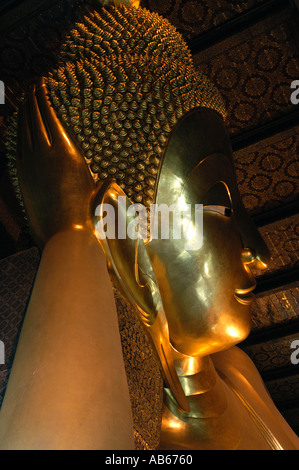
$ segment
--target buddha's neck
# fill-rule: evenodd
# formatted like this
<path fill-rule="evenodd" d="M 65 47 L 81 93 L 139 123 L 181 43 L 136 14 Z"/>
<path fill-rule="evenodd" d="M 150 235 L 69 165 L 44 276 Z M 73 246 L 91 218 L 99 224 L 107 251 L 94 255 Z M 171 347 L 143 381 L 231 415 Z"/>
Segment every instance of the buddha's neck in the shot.
<path fill-rule="evenodd" d="M 227 408 L 227 396 L 225 392 L 225 387 L 214 367 L 212 360 L 208 356 L 203 358 L 195 358 L 184 355 L 173 350 L 175 368 L 177 372 L 183 389 L 190 405 L 190 413 L 182 413 L 175 404 L 170 391 L 166 389 L 165 399 L 167 407 L 178 417 L 189 418 L 207 418 L 221 416 Z"/>

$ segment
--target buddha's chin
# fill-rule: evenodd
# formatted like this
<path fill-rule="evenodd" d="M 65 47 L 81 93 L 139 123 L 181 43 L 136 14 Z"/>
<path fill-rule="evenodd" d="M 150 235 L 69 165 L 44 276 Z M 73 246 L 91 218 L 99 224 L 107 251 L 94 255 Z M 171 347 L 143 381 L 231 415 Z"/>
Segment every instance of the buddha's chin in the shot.
<path fill-rule="evenodd" d="M 235 293 L 234 295 L 236 299 L 239 303 L 243 305 L 247 305 L 250 306 L 253 302 L 255 297 L 253 293 L 254 292 L 250 292 L 246 294 L 240 294 Z"/>
<path fill-rule="evenodd" d="M 169 324 L 169 331 L 171 344 L 177 351 L 184 355 L 191 357 L 204 357 L 224 350 L 237 345 L 246 339 L 250 333 L 251 329 L 251 306 L 254 295 L 252 293 L 244 295 L 240 295 L 240 299 L 234 294 L 227 298 L 221 304 L 211 304 L 209 308 L 202 314 L 203 309 L 199 309 L 198 312 L 193 312 L 194 317 L 199 319 L 188 324 L 186 320 L 188 317 L 186 308 L 185 315 L 181 314 L 180 323 Z"/>
<path fill-rule="evenodd" d="M 204 357 L 230 348 L 237 345 L 246 339 L 250 333 L 251 328 L 250 315 L 243 316 L 243 320 L 236 323 L 232 322 L 221 328 L 219 334 L 215 331 L 210 333 L 204 337 L 200 335 L 197 340 L 189 338 L 189 340 L 184 342 L 180 341 L 172 343 L 175 349 L 182 354 L 191 357 Z"/>

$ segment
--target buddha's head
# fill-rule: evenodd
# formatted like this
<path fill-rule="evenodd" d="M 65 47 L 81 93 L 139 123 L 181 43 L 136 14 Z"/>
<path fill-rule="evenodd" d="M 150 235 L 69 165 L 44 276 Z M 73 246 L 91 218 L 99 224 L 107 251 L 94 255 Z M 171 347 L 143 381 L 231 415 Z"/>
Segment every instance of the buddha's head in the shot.
<path fill-rule="evenodd" d="M 268 263 L 268 251 L 258 231 L 247 214 L 240 197 L 237 185 L 230 142 L 221 116 L 211 109 L 197 108 L 187 114 L 180 121 L 172 133 L 165 152 L 156 194 L 156 202 L 158 206 L 176 204 L 194 207 L 198 204 L 202 204 L 202 242 L 193 247 L 188 238 L 201 235 L 196 228 L 196 222 L 194 214 L 185 231 L 185 235 L 181 240 L 157 238 L 150 241 L 146 246 L 157 280 L 168 323 L 171 343 L 177 351 L 193 357 L 208 355 L 230 347 L 246 338 L 250 331 L 250 306 L 254 298 L 252 292 L 256 284 L 249 267 L 263 269 Z"/>
<path fill-rule="evenodd" d="M 262 267 L 268 263 L 268 253 L 265 244 L 246 213 L 237 188 L 230 142 L 224 125 L 225 109 L 222 100 L 214 87 L 193 65 L 191 56 L 180 34 L 164 19 L 143 9 L 121 6 L 105 8 L 87 14 L 69 34 L 61 52 L 59 65 L 46 79 L 51 101 L 68 132 L 79 145 L 96 183 L 103 188 L 96 203 L 109 203 L 119 211 L 118 196 L 126 196 L 128 205 L 141 202 L 148 210 L 152 204 L 188 204 L 193 208 L 197 204 L 203 204 L 203 243 L 195 248 L 188 249 L 188 231 L 179 239 L 148 236 L 146 240 L 119 239 L 105 240 L 104 247 L 113 277 L 139 312 L 139 318 L 147 329 L 156 348 L 164 371 L 173 388 L 179 386 L 174 376 L 169 345 L 184 355 L 205 356 L 227 348 L 243 340 L 250 332 L 250 305 L 255 282 L 249 266 Z M 194 231 L 194 219 L 190 219 L 189 228 Z"/>

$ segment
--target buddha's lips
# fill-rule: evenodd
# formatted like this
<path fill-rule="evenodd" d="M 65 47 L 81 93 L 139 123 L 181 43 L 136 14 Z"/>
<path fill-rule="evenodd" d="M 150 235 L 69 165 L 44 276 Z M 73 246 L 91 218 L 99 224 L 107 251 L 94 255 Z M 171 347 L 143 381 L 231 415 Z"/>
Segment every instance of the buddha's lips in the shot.
<path fill-rule="evenodd" d="M 254 290 L 256 286 L 256 284 L 255 284 L 249 288 L 245 289 L 236 289 L 234 294 L 237 301 L 242 304 L 244 305 L 248 305 L 252 303 L 254 299 L 253 289 Z"/>
<path fill-rule="evenodd" d="M 244 305 L 248 305 L 252 303 L 254 299 L 255 296 L 254 296 L 253 292 L 249 292 L 251 293 L 243 294 L 238 294 L 236 293 L 234 294 L 237 301 L 242 304 Z"/>

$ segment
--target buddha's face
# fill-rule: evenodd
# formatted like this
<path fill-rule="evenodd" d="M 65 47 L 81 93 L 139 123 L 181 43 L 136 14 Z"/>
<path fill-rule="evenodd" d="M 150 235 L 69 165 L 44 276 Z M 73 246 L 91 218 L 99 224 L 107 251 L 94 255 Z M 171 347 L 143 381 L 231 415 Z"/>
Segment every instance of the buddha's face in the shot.
<path fill-rule="evenodd" d="M 262 268 L 268 261 L 268 251 L 257 230 L 252 223 L 243 206 L 237 188 L 229 141 L 220 118 L 213 112 L 205 110 L 186 118 L 175 131 L 166 152 L 159 183 L 156 203 L 172 204 L 183 200 L 185 204 L 203 204 L 203 243 L 195 249 L 186 249 L 187 236 L 181 240 L 169 239 L 154 239 L 146 246 L 157 280 L 168 323 L 171 343 L 179 352 L 191 356 L 203 356 L 217 352 L 233 345 L 246 338 L 250 330 L 250 308 L 253 298 L 252 292 L 256 284 L 250 270 L 251 264 Z"/>

